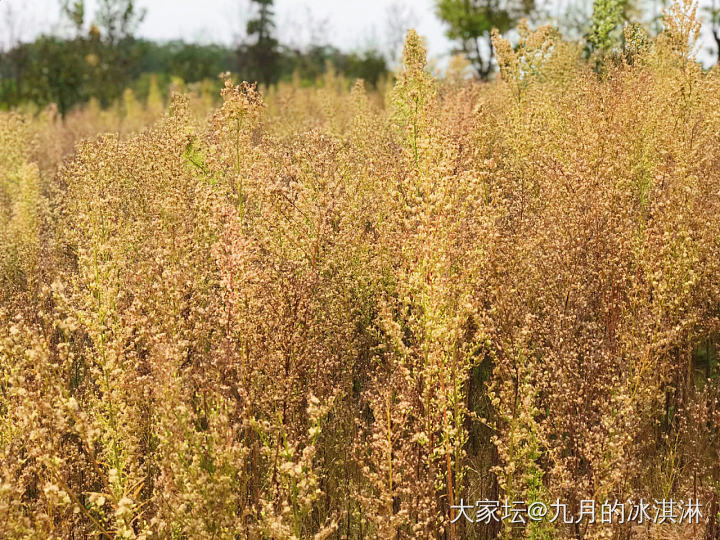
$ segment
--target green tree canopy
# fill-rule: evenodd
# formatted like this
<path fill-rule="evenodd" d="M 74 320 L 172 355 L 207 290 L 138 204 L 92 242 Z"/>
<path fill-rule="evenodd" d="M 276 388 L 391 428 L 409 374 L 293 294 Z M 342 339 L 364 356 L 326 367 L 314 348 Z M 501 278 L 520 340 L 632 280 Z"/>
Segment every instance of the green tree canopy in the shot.
<path fill-rule="evenodd" d="M 449 38 L 458 42 L 461 50 L 468 56 L 479 76 L 484 79 L 488 78 L 492 70 L 492 57 L 491 32 L 495 27 L 502 33 L 514 27 L 521 18 L 533 12 L 535 8 L 535 0 L 436 0 L 436 7 L 438 15 L 448 26 L 446 34 Z"/>

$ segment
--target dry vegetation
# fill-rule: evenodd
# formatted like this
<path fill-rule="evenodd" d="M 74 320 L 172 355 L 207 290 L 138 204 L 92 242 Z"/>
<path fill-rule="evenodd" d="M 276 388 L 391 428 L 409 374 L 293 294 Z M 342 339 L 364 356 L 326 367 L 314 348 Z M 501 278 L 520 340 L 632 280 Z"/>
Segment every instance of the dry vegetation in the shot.
<path fill-rule="evenodd" d="M 522 30 L 519 49 L 494 38 L 503 79 L 485 86 L 465 80 L 460 60 L 440 80 L 428 75 L 421 41 L 411 31 L 405 45 L 403 70 L 384 98 L 330 76 L 316 91 L 286 84 L 262 97 L 252 86 L 226 83 L 222 105 L 213 111 L 205 99 L 177 94 L 164 114 L 157 102 L 142 106 L 127 94 L 122 115 L 89 107 L 61 121 L 51 110 L 32 116 L 2 112 L 0 121 L 0 538 L 545 538 L 716 538 L 720 465 L 720 380 L 716 350 L 720 319 L 720 71 L 703 72 L 691 57 L 696 25 L 688 3 L 671 7 L 666 29 L 656 40 L 628 29 L 626 50 L 597 67 L 548 29 Z M 486 498 L 566 503 L 575 512 L 581 499 L 621 499 L 700 498 L 705 518 L 699 526 L 537 525 L 516 529 L 452 522 L 454 504 Z"/>

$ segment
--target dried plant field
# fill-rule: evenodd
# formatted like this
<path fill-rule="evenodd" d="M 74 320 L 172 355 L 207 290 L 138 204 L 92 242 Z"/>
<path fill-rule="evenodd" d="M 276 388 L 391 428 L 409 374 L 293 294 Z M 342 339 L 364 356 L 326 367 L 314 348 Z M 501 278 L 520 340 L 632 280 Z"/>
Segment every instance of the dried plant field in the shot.
<path fill-rule="evenodd" d="M 144 105 L 127 93 L 121 113 L 86 106 L 61 120 L 51 108 L 39 114 L 0 113 L 0 538 L 355 539 L 365 538 L 720 539 L 720 373 L 717 351 L 720 328 L 720 70 L 703 71 L 692 57 L 698 26 L 687 1 L 671 6 L 664 31 L 655 39 L 628 27 L 623 52 L 593 62 L 547 27 L 531 32 L 522 25 L 518 48 L 496 35 L 494 43 L 502 77 L 487 85 L 467 80 L 459 58 L 441 78 L 429 74 L 422 42 L 413 31 L 407 35 L 402 69 L 387 89 L 375 93 L 330 74 L 319 89 L 286 84 L 265 92 L 227 81 L 219 107 L 200 95 L 176 94 L 166 109 L 156 96 Z M 532 522 L 524 526 L 458 520 L 458 506 L 486 499 L 552 503 L 561 499 L 575 515 L 582 501 L 641 499 L 700 499 L 703 516 L 698 525 Z"/>

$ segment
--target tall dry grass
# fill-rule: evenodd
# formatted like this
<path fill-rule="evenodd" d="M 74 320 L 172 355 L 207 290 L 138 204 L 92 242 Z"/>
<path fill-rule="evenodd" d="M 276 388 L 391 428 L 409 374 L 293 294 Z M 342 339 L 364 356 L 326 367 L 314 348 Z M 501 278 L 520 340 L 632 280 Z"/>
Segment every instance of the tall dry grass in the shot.
<path fill-rule="evenodd" d="M 654 40 L 628 30 L 625 49 L 595 65 L 550 29 L 521 27 L 518 47 L 494 36 L 502 78 L 486 86 L 465 80 L 459 60 L 444 79 L 430 76 L 422 43 L 413 31 L 407 37 L 402 71 L 384 97 L 367 93 L 359 81 L 351 89 L 331 74 L 317 91 L 285 85 L 262 96 L 252 85 L 226 83 L 221 106 L 177 94 L 163 115 L 156 104 L 138 104 L 129 93 L 116 113 L 89 107 L 60 122 L 50 110 L 32 117 L 14 113 L 0 115 L 0 504 L 0 537 L 14 538 L 716 538 L 720 473 L 718 339 L 720 291 L 720 72 L 702 70 L 694 61 L 692 45 L 697 29 L 689 3 L 677 3 L 669 10 L 666 30 Z M 472 525 L 456 517 L 460 500 L 563 501 L 576 514 L 582 499 L 698 498 L 704 503 L 702 524 L 645 526 L 589 524 Z"/>

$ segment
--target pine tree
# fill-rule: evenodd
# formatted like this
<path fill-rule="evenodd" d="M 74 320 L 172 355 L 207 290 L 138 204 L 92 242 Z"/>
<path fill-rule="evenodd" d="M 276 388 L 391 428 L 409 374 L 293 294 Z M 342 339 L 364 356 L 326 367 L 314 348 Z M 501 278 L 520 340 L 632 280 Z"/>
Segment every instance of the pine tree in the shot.
<path fill-rule="evenodd" d="M 251 0 L 257 9 L 256 17 L 248 21 L 246 28 L 248 34 L 251 38 L 255 35 L 255 40 L 248 45 L 245 51 L 246 55 L 247 67 L 251 78 L 266 85 L 272 84 L 277 81 L 278 47 L 278 41 L 274 36 L 275 26 L 273 0 Z"/>

